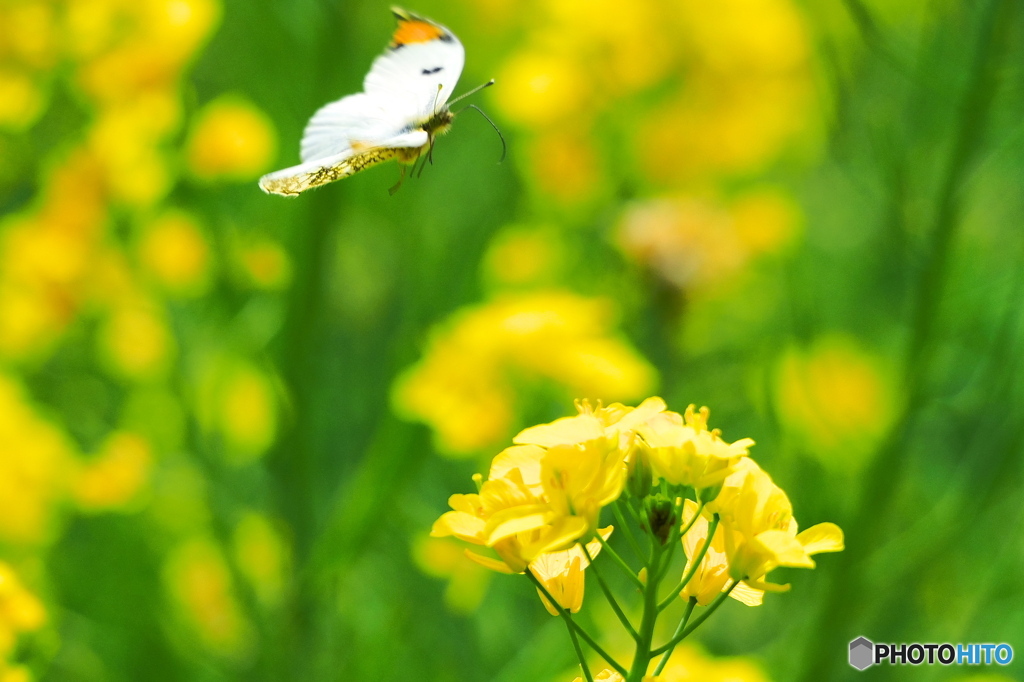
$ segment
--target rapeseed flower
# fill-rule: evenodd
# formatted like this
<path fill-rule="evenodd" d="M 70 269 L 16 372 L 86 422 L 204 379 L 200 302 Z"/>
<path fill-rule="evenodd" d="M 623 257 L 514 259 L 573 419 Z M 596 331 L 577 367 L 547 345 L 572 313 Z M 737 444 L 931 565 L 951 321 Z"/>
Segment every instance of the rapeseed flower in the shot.
<path fill-rule="evenodd" d="M 557 602 L 558 608 L 550 603 L 543 593 L 538 588 L 538 594 L 545 607 L 551 615 L 559 615 L 559 610 L 568 610 L 572 613 L 577 613 L 582 606 L 584 594 L 584 571 L 589 565 L 591 560 L 600 553 L 602 543 L 596 539 L 587 543 L 585 552 L 579 542 L 566 550 L 542 554 L 529 564 L 529 569 Z M 609 527 L 598 531 L 605 540 L 610 536 L 613 529 Z"/>
<path fill-rule="evenodd" d="M 728 559 L 730 579 L 743 581 L 751 588 L 766 591 L 786 591 L 790 586 L 766 582 L 765 577 L 773 569 L 781 566 L 805 568 L 812 568 L 816 565 L 810 556 L 817 553 L 841 551 L 844 547 L 842 530 L 833 523 L 820 523 L 799 533 L 788 497 L 753 460 L 746 458 L 739 463 L 737 470 L 726 479 L 718 496 L 706 506 L 706 512 L 720 515 L 724 550 Z"/>
<path fill-rule="evenodd" d="M 696 410 L 690 405 L 682 417 L 676 413 L 664 412 L 649 420 L 640 427 L 639 432 L 643 441 L 642 446 L 645 450 L 656 479 L 660 477 L 672 484 L 688 486 L 694 488 L 701 499 L 710 500 L 717 494 L 717 488 L 736 468 L 738 462 L 748 454 L 748 450 L 755 442 L 747 437 L 731 443 L 722 440 L 719 430 L 708 430 L 707 425 L 710 412 L 706 407 Z"/>
<path fill-rule="evenodd" d="M 694 570 L 692 578 L 683 588 L 679 596 L 685 600 L 693 598 L 699 606 L 705 606 L 711 603 L 720 593 L 734 582 L 729 576 L 729 567 L 724 545 L 724 530 L 717 528 L 707 551 L 701 558 L 697 568 L 693 570 L 693 563 L 707 540 L 710 525 L 707 519 L 702 516 L 694 517 L 698 512 L 698 504 L 691 500 L 685 500 L 682 521 L 684 526 L 693 521 L 693 525 L 681 540 L 687 560 L 682 574 L 685 575 Z M 762 604 L 763 592 L 749 587 L 741 583 L 729 592 L 729 596 L 747 605 L 754 606 Z"/>
<path fill-rule="evenodd" d="M 568 547 L 586 532 L 588 525 L 586 520 L 578 516 L 560 515 L 540 496 L 531 491 L 524 482 L 519 469 L 511 469 L 505 477 L 484 481 L 478 494 L 454 495 L 448 499 L 453 511 L 443 514 L 434 524 L 430 535 L 437 537 L 453 536 L 472 544 L 492 548 L 497 555 L 496 559 L 469 551 L 468 556 L 487 568 L 506 573 L 522 573 L 534 559 L 542 554 Z"/>

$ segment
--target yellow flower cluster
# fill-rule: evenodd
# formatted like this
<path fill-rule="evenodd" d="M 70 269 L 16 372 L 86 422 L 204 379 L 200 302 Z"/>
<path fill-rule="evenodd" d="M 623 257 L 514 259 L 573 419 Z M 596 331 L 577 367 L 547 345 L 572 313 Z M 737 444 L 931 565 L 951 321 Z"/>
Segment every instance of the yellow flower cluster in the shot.
<path fill-rule="evenodd" d="M 504 85 L 491 94 L 507 118 L 528 133 L 526 158 L 537 189 L 555 198 L 570 201 L 589 198 L 612 185 L 610 178 L 636 167 L 648 181 L 663 187 L 752 174 L 779 156 L 809 124 L 813 92 L 810 38 L 798 5 L 791 0 L 724 0 L 720 2 L 640 0 L 633 2 L 558 0 L 524 6 L 506 2 L 477 10 L 508 15 L 488 18 L 483 26 L 520 26 L 512 19 L 526 11 L 531 18 L 519 50 L 506 59 L 497 79 Z M 614 134 L 607 150 L 599 143 Z M 614 127 L 608 120 L 626 122 Z"/>
<path fill-rule="evenodd" d="M 520 573 L 529 570 L 565 609 L 578 610 L 582 601 L 583 571 L 603 543 L 595 539 L 584 552 L 582 545 L 599 533 L 605 540 L 612 529 L 598 530 L 601 509 L 617 500 L 627 488 L 634 498 L 643 498 L 653 491 L 691 489 L 696 500 L 671 497 L 682 505 L 680 522 L 689 529 L 681 539 L 689 561 L 683 575 L 693 574 L 680 595 L 705 606 L 724 591 L 747 604 L 760 604 L 762 592 L 789 589 L 766 581 L 765 576 L 778 566 L 813 568 L 811 554 L 843 549 L 842 531 L 832 523 L 819 524 L 799 533 L 787 495 L 747 455 L 753 440 L 725 441 L 717 430 L 708 430 L 708 410 L 689 407 L 683 415 L 667 410 L 663 399 L 654 397 L 633 408 L 618 404 L 594 408 L 587 402 L 578 403 L 578 415 L 526 429 L 513 438 L 514 444 L 493 458 L 487 480 L 477 477 L 478 493 L 453 495 L 448 502 L 453 510 L 441 515 L 432 528 L 433 537 L 453 536 L 478 547 L 490 548 L 494 555 L 467 552 L 474 561 L 499 572 Z M 715 536 L 707 543 L 710 519 L 714 519 Z"/>
<path fill-rule="evenodd" d="M 614 332 L 614 313 L 610 301 L 583 297 L 563 290 L 501 295 L 485 305 L 464 310 L 434 334 L 423 360 L 398 381 L 393 397 L 398 410 L 406 416 L 426 422 L 434 431 L 439 449 L 451 455 L 469 455 L 500 442 L 514 426 L 521 392 L 535 386 L 553 385 L 570 394 L 592 395 L 607 400 L 633 399 L 650 390 L 655 382 L 655 371 L 637 352 Z"/>
<path fill-rule="evenodd" d="M 202 180 L 253 178 L 268 167 L 275 150 L 274 130 L 264 114 L 240 97 L 219 98 L 201 109 L 187 132 L 188 149 L 176 148 L 185 122 L 183 76 L 221 19 L 221 0 L 22 0 L 0 3 L 0 131 L 19 134 L 40 123 L 37 131 L 67 131 L 63 139 L 46 140 L 53 154 L 39 158 L 38 167 L 9 168 L 4 180 L 19 172 L 18 184 L 36 189 L 32 199 L 0 218 L 0 363 L 11 376 L 0 375 L 0 542 L 30 554 L 56 540 L 66 514 L 130 511 L 168 496 L 168 481 L 179 484 L 159 456 L 181 446 L 183 398 L 168 386 L 179 347 L 165 299 L 190 299 L 208 293 L 218 266 L 208 227 L 198 215 L 166 205 L 183 167 Z M 193 617 L 187 619 L 209 648 L 239 656 L 247 648 L 248 623 L 241 617 L 224 559 L 184 540 L 186 548 L 168 560 L 168 590 Z M 83 435 L 80 447 L 15 374 L 43 367 L 71 385 L 78 377 L 61 367 L 62 344 L 82 345 L 84 337 L 96 345 L 77 354 L 96 358 L 120 396 L 121 414 L 102 417 L 110 431 Z M 204 405 L 210 427 L 225 438 L 227 456 L 242 464 L 263 453 L 276 436 L 277 396 L 268 375 L 237 362 L 206 383 L 217 405 Z M 250 519 L 237 531 L 236 563 L 263 603 L 276 603 L 284 589 L 283 543 L 261 519 Z M 274 243 L 235 248 L 240 276 L 247 288 L 279 289 L 287 283 L 291 267 L 286 254 Z M 175 508 L 174 521 L 185 538 L 203 531 L 208 511 L 182 514 Z M 61 91 L 71 106 L 48 110 L 49 90 Z M 0 667 L 0 680 L 6 682 L 19 673 Z M 190 495 L 189 507 L 203 507 L 203 495 Z M 0 626 L 4 600 L 3 573 L 0 577 Z"/>

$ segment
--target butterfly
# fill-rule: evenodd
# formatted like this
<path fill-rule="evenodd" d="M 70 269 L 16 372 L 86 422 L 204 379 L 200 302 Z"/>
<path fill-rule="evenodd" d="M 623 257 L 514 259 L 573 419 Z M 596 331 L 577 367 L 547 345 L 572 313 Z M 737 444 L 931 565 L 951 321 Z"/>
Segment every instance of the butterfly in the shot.
<path fill-rule="evenodd" d="M 263 192 L 290 196 L 346 177 L 393 158 L 404 164 L 414 163 L 425 153 L 430 156 L 435 138 L 449 129 L 454 117 L 447 104 L 464 67 L 465 51 L 459 40 L 445 26 L 398 8 L 391 8 L 398 24 L 387 50 L 374 61 L 363 83 L 363 92 L 346 96 L 319 109 L 307 124 L 301 142 L 301 164 L 265 175 L 258 182 Z M 467 96 L 494 83 L 494 79 L 456 99 Z"/>

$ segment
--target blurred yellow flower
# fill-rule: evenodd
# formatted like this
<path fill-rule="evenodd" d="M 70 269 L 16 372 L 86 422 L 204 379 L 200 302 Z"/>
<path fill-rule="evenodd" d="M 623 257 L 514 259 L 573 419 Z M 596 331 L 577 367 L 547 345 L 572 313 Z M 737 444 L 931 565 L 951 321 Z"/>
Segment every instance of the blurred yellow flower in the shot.
<path fill-rule="evenodd" d="M 684 644 L 677 648 L 660 676 L 653 678 L 644 678 L 651 681 L 664 682 L 770 682 L 768 678 L 752 660 L 738 657 L 730 658 L 715 658 L 707 655 L 694 646 Z"/>
<path fill-rule="evenodd" d="M 169 554 L 164 571 L 164 578 L 167 590 L 185 621 L 196 633 L 203 644 L 212 651 L 230 658 L 242 658 L 248 654 L 252 644 L 253 630 L 241 613 L 235 595 L 230 573 L 222 554 L 213 542 L 202 538 L 195 538 L 181 545 Z"/>
<path fill-rule="evenodd" d="M 468 557 L 463 547 L 451 539 L 426 536 L 419 536 L 414 541 L 412 549 L 413 559 L 420 570 L 431 576 L 448 580 L 444 593 L 444 602 L 453 612 L 467 614 L 476 610 L 484 598 L 492 573 Z"/>
<path fill-rule="evenodd" d="M 256 512 L 247 512 L 236 525 L 233 536 L 233 550 L 236 563 L 244 577 L 248 580 L 258 598 L 267 606 L 277 606 L 284 597 L 288 570 L 290 566 L 290 554 L 286 543 L 269 519 Z"/>
<path fill-rule="evenodd" d="M 6 3 L 0 10 L 0 53 L 6 51 L 11 59 L 29 67 L 40 70 L 52 68 L 58 55 L 59 26 L 56 20 L 55 8 L 52 3 L 38 0 L 21 0 L 15 4 Z"/>
<path fill-rule="evenodd" d="M 682 38 L 693 51 L 697 53 L 702 64 L 713 70 L 730 74 L 783 73 L 805 69 L 809 55 L 809 37 L 798 7 L 788 0 L 721 0 L 711 3 L 694 0 L 680 0 L 675 6 L 685 33 Z"/>
<path fill-rule="evenodd" d="M 228 372 L 218 390 L 217 425 L 229 444 L 235 462 L 241 464 L 262 456 L 273 443 L 277 433 L 277 402 L 274 388 L 268 376 L 254 367 L 241 364 Z"/>
<path fill-rule="evenodd" d="M 161 375 L 169 369 L 175 348 L 175 342 L 161 311 L 154 303 L 140 300 L 121 304 L 111 311 L 104 323 L 99 336 L 100 351 L 110 368 L 117 374 L 131 380 L 148 380 Z"/>
<path fill-rule="evenodd" d="M 553 130 L 533 136 L 528 142 L 527 157 L 537 186 L 551 197 L 567 204 L 585 201 L 596 195 L 602 183 L 602 161 L 598 155 L 591 135 L 585 130 L 569 130 L 559 127 Z"/>
<path fill-rule="evenodd" d="M 58 516 L 60 502 L 67 491 L 69 471 L 73 465 L 76 454 L 70 441 L 60 428 L 39 415 L 28 399 L 23 388 L 14 380 L 0 374 L 0 539 L 13 545 L 43 544 L 52 538 Z"/>
<path fill-rule="evenodd" d="M 497 285 L 514 287 L 533 285 L 548 281 L 560 272 L 564 258 L 563 249 L 553 229 L 512 226 L 504 229 L 491 242 L 485 255 L 483 264 L 486 278 Z"/>
<path fill-rule="evenodd" d="M 731 207 L 731 212 L 735 231 L 741 243 L 752 255 L 778 253 L 794 242 L 799 232 L 801 225 L 800 209 L 793 198 L 781 192 L 765 189 L 753 191 L 738 197 Z"/>
<path fill-rule="evenodd" d="M 238 255 L 238 261 L 248 284 L 258 289 L 275 291 L 287 288 L 291 282 L 292 274 L 292 264 L 287 252 L 277 243 L 267 240 L 263 240 L 252 244 L 240 247 Z"/>
<path fill-rule="evenodd" d="M 434 334 L 423 360 L 405 373 L 394 386 L 394 403 L 400 414 L 427 422 L 434 429 L 437 446 L 445 454 L 468 455 L 500 441 L 513 426 L 518 402 L 516 392 L 521 384 L 540 383 L 564 387 L 566 393 L 610 400 L 634 398 L 650 390 L 655 381 L 654 369 L 614 332 L 614 311 L 608 300 L 586 298 L 564 291 L 552 291 L 500 296 L 488 304 L 463 310 Z"/>
<path fill-rule="evenodd" d="M 11 566 L 0 561 L 0 670 L 3 669 L 4 662 L 13 651 L 20 635 L 38 630 L 46 623 L 47 615 L 43 605 L 38 598 L 26 589 Z"/>
<path fill-rule="evenodd" d="M 87 511 L 100 511 L 121 508 L 132 502 L 148 484 L 153 461 L 152 451 L 148 442 L 140 436 L 125 432 L 117 432 L 108 437 L 98 454 L 86 462 L 76 474 L 73 486 L 74 497 L 80 509 Z"/>
<path fill-rule="evenodd" d="M 43 111 L 44 99 L 43 93 L 32 77 L 25 73 L 4 68 L 0 73 L 0 129 L 7 129 L 18 131 L 26 128 L 35 122 Z"/>
<path fill-rule="evenodd" d="M 269 167 L 276 154 L 276 137 L 273 125 L 267 116 L 248 101 L 236 96 L 224 96 L 206 105 L 200 112 L 192 125 L 186 152 L 188 166 L 194 175 L 205 180 L 222 179 L 242 181 L 256 178 Z"/>
<path fill-rule="evenodd" d="M 178 94 L 170 89 L 146 92 L 130 100 L 111 105 L 100 112 L 90 132 L 89 147 L 92 154 L 102 165 L 105 179 L 113 198 L 133 206 L 148 207 L 162 199 L 170 190 L 174 180 L 163 146 L 164 140 L 177 129 L 182 112 Z"/>
<path fill-rule="evenodd" d="M 494 89 L 493 98 L 507 119 L 523 126 L 547 125 L 557 121 L 578 117 L 585 109 L 588 96 L 587 81 L 578 65 L 568 58 L 557 53 L 528 51 L 517 54 L 505 65 L 498 78 L 504 87 Z"/>
<path fill-rule="evenodd" d="M 881 359 L 860 348 L 854 338 L 836 335 L 820 339 L 806 350 L 790 349 L 780 359 L 776 373 L 775 396 L 779 412 L 788 430 L 804 440 L 808 451 L 819 457 L 826 465 L 842 468 L 860 465 L 891 426 L 896 416 L 897 402 L 890 375 Z"/>
<path fill-rule="evenodd" d="M 198 295 L 204 292 L 210 280 L 210 248 L 197 221 L 190 215 L 180 212 L 168 212 L 156 219 L 146 227 L 138 248 L 140 262 L 167 291 L 176 295 Z"/>
<path fill-rule="evenodd" d="M 52 301 L 36 290 L 8 285 L 0 285 L 0 355 L 10 358 L 23 359 L 45 353 L 64 326 L 65 316 L 52 305 Z"/>
<path fill-rule="evenodd" d="M 35 678 L 27 667 L 23 666 L 9 666 L 0 660 L 0 682 L 32 682 Z"/>
<path fill-rule="evenodd" d="M 687 289 L 720 287 L 735 280 L 738 273 L 757 257 L 780 252 L 794 240 L 799 222 L 799 212 L 792 199 L 777 191 L 756 189 L 736 197 L 729 203 L 694 197 L 661 198 L 632 204 L 623 213 L 616 235 L 619 246 L 626 254 L 650 267 L 672 284 Z"/>
<path fill-rule="evenodd" d="M 221 5 L 215 0 L 151 0 L 132 4 L 99 1 L 74 3 L 69 14 L 69 43 L 71 50 L 85 58 L 80 66 L 77 81 L 87 95 L 101 103 L 130 100 L 141 91 L 175 86 L 184 66 L 209 35 L 219 19 Z"/>

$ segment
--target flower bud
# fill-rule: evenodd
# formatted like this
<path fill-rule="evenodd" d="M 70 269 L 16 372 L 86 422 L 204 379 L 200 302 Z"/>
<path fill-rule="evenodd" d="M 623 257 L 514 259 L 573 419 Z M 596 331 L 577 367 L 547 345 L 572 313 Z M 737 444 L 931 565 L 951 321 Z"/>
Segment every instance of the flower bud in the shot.
<path fill-rule="evenodd" d="M 650 492 L 652 487 L 653 473 L 650 463 L 649 448 L 644 442 L 638 439 L 634 441 L 627 456 L 627 465 L 628 469 L 627 488 L 628 492 L 637 499 L 644 499 Z"/>

